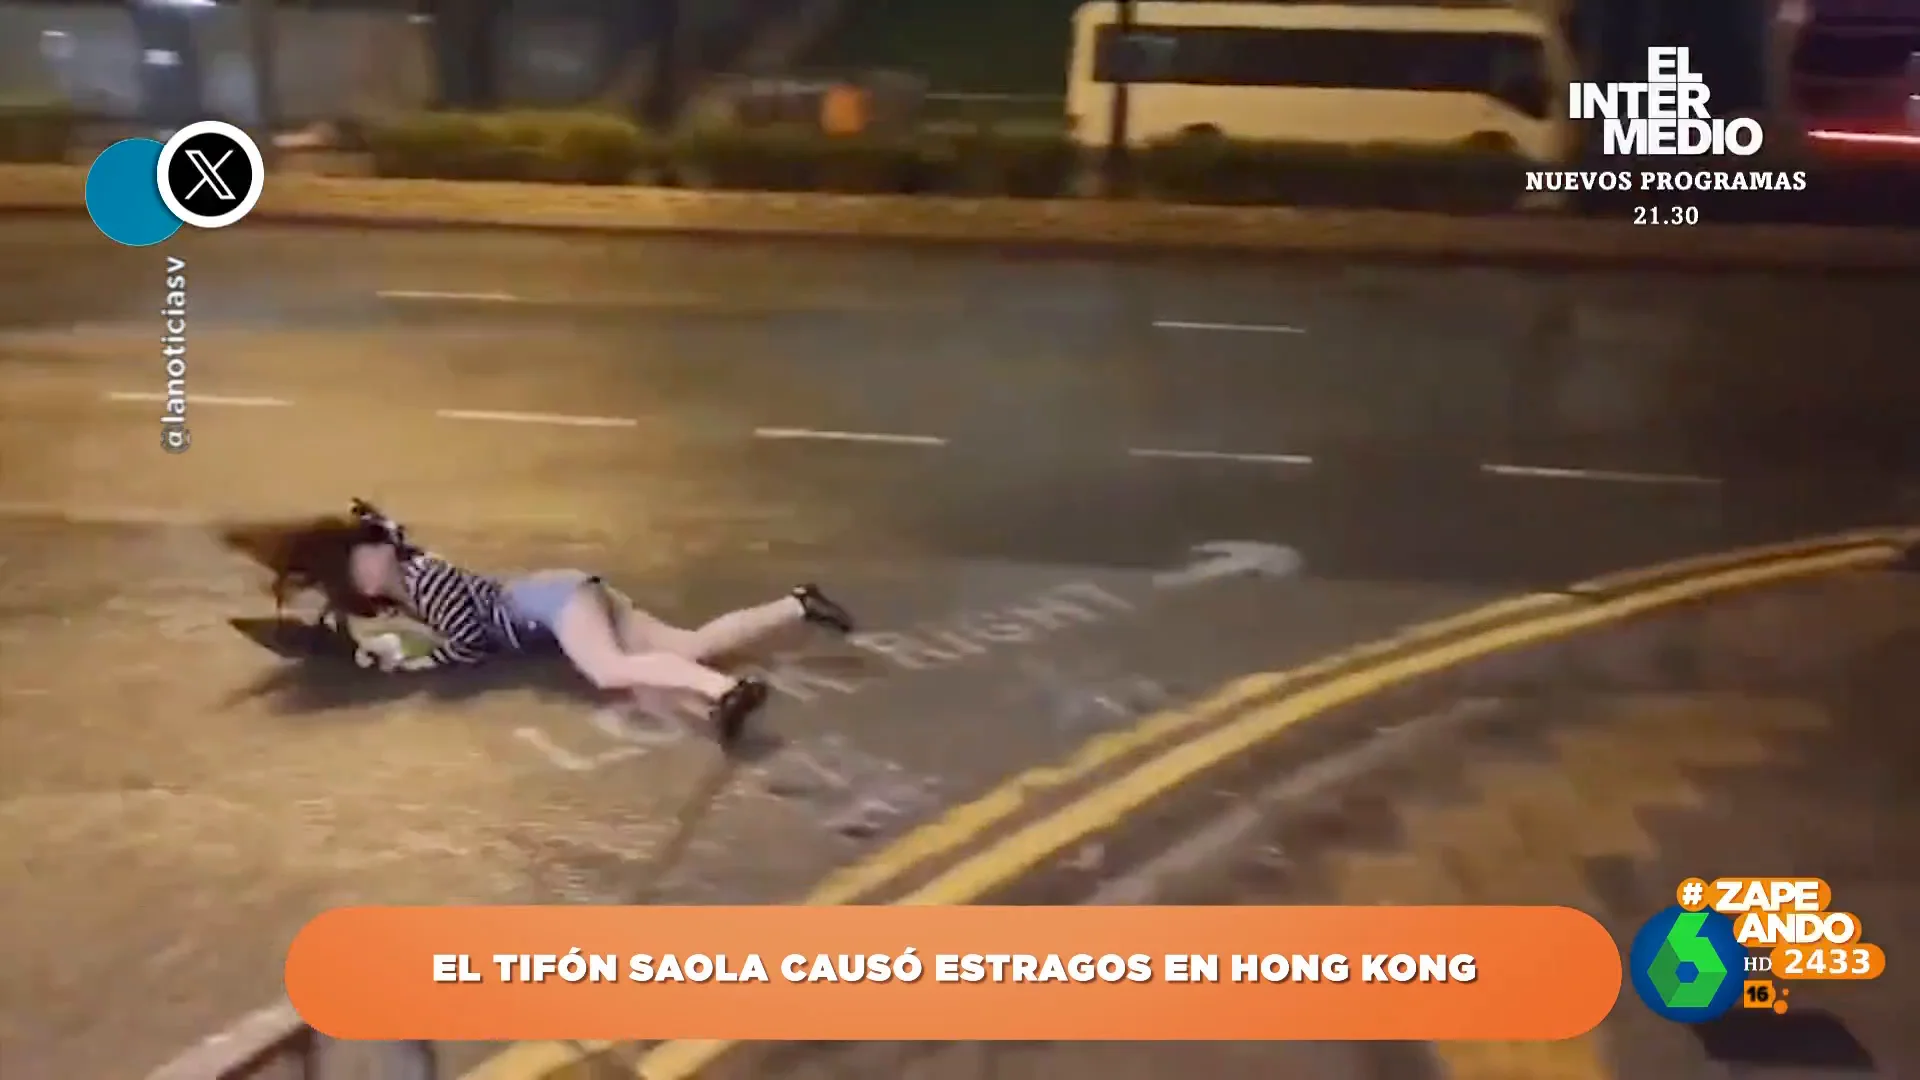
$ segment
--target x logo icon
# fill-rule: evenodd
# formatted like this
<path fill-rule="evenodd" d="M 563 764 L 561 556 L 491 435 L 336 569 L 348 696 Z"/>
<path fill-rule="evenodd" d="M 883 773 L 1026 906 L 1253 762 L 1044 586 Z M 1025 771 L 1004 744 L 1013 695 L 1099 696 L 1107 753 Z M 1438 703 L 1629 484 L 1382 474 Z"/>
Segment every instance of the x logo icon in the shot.
<path fill-rule="evenodd" d="M 188 149 L 183 152 L 201 177 L 186 195 L 185 199 L 191 199 L 203 189 L 210 187 L 215 195 L 227 202 L 237 201 L 237 197 L 220 173 L 235 151 L 230 148 L 217 162 L 210 161 L 205 153 L 197 149 Z"/>

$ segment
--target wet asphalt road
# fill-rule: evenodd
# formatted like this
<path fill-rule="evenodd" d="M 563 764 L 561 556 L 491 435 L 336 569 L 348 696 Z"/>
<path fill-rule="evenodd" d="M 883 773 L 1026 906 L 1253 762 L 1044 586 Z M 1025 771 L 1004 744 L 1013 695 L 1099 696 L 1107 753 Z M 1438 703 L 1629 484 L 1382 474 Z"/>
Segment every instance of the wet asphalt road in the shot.
<path fill-rule="evenodd" d="M 7 898 L 0 964 L 31 976 L 0 999 L 0 1049 L 8 1076 L 130 1075 L 276 991 L 276 953 L 308 913 L 347 900 L 624 900 L 655 886 L 650 857 L 711 756 L 682 722 L 600 707 L 550 664 L 413 687 L 288 670 L 227 620 L 265 614 L 254 580 L 193 526 L 210 518 L 308 512 L 371 495 L 453 554 L 487 567 L 588 566 L 667 614 L 689 620 L 817 577 L 847 597 L 879 635 L 859 647 L 799 640 L 768 660 L 784 693 L 768 720 L 785 744 L 730 787 L 665 896 L 778 900 L 950 801 L 1241 672 L 1278 667 L 1495 594 L 1679 555 L 1903 516 L 1909 503 L 1909 437 L 1884 417 L 1904 403 L 1886 344 L 1916 338 L 1911 281 L 1553 277 L 1514 271 L 1150 261 L 1135 264 L 779 245 L 239 229 L 140 252 L 112 249 L 77 223 L 8 223 L 0 322 L 0 848 L 31 871 Z M 165 256 L 187 262 L 189 454 L 158 449 Z M 1303 570 L 1241 583 L 1155 584 L 1218 539 L 1291 546 Z M 1848 435 L 1845 440 L 1756 442 L 1756 430 Z"/>
<path fill-rule="evenodd" d="M 1062 859 L 989 901 L 1017 903 L 1316 904 L 1566 904 L 1593 914 L 1625 948 L 1642 922 L 1673 903 L 1676 886 L 1690 876 L 1750 875 L 1749 865 L 1822 879 L 1889 957 L 1911 950 L 1920 931 L 1920 890 L 1913 870 L 1919 806 L 1909 779 L 1920 756 L 1910 706 L 1920 688 L 1920 576 L 1866 571 L 1747 594 L 1478 663 L 1444 680 L 1360 704 L 1327 723 L 1346 729 L 1312 758 L 1281 744 L 1215 771 L 1207 784 L 1152 810 Z M 1912 1076 L 1920 1050 L 1910 1018 L 1920 979 L 1892 960 L 1881 978 L 1867 983 L 1785 980 L 1787 1012 L 1741 1011 L 1696 1027 L 1663 1022 L 1623 987 L 1620 1004 L 1594 1034 L 1560 1043 L 965 1043 L 772 1045 L 742 1049 L 711 1075 L 717 1080 L 755 1077 L 891 1076 L 927 1080 L 1205 1075 L 1374 1080 L 1715 1080 L 1732 1077 L 1856 1080 Z M 1234 809 L 1256 809 L 1258 823 L 1209 858 L 1192 858 L 1200 830 Z M 1175 855 L 1188 867 L 1143 892 L 1141 867 Z"/>

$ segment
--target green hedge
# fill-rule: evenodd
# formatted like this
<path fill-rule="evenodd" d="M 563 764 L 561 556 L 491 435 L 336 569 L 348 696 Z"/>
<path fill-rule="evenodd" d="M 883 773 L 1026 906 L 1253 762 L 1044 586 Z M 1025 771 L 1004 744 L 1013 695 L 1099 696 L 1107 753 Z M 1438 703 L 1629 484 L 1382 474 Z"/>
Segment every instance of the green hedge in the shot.
<path fill-rule="evenodd" d="M 570 113 L 515 113 L 499 115 L 425 114 L 371 122 L 365 132 L 377 176 L 408 178 L 521 180 L 572 183 L 657 182 L 707 190 L 930 194 L 1046 198 L 1068 196 L 1096 158 L 1070 142 L 1063 131 L 1032 126 L 829 137 L 807 128 L 716 129 L 660 138 L 614 116 Z M 1462 210 L 1508 208 L 1521 188 L 1524 163 L 1511 155 L 1480 149 L 1423 150 L 1395 147 L 1331 148 L 1199 138 L 1152 145 L 1135 154 L 1133 183 L 1146 196 L 1195 203 L 1374 206 Z"/>
<path fill-rule="evenodd" d="M 513 112 L 497 114 L 423 113 L 367 121 L 360 130 L 377 176 L 430 179 L 523 181 L 574 184 L 623 184 L 656 162 L 656 143 L 635 125 L 617 116 L 588 113 Z"/>
<path fill-rule="evenodd" d="M 74 141 L 77 119 L 70 107 L 57 103 L 0 103 L 0 162 L 17 163 L 55 163 L 67 160 L 69 149 Z"/>

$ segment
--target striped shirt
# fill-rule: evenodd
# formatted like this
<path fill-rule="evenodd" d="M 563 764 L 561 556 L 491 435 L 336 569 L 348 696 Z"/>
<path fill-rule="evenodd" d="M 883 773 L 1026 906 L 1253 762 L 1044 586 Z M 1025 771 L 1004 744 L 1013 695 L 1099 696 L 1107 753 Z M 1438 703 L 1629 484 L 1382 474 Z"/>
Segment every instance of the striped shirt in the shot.
<path fill-rule="evenodd" d="M 402 566 L 402 582 L 411 611 L 443 640 L 433 651 L 407 667 L 423 668 L 477 663 L 500 651 L 519 648 L 519 635 L 500 582 L 465 570 L 436 556 L 420 553 L 407 559 Z"/>

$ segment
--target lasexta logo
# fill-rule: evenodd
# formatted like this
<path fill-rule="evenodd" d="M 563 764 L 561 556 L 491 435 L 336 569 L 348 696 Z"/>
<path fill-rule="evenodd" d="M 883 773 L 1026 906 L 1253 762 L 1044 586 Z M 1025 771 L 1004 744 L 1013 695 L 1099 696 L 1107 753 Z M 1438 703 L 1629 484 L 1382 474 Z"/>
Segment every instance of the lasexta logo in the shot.
<path fill-rule="evenodd" d="M 1736 1005 L 1748 951 L 1736 941 L 1732 921 L 1715 911 L 1689 911 L 1676 905 L 1651 918 L 1634 937 L 1629 959 L 1630 975 L 1638 996 L 1657 1014 L 1680 1023 L 1698 1023 L 1717 1018 Z"/>

